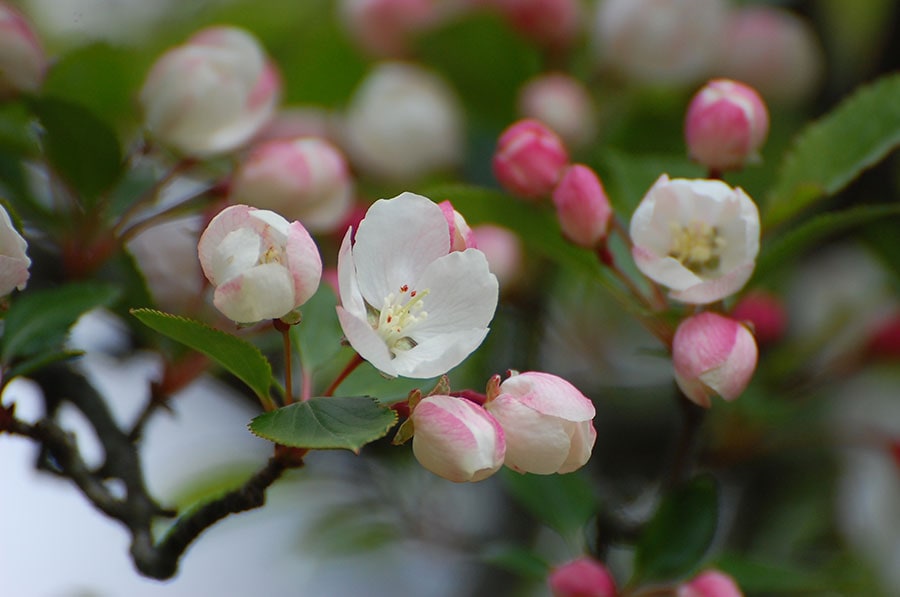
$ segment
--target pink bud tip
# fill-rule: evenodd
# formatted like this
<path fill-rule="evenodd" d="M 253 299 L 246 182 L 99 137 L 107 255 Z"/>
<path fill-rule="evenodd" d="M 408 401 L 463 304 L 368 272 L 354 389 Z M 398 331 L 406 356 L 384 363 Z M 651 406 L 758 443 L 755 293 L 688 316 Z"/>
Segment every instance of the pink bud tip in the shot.
<path fill-rule="evenodd" d="M 585 248 L 593 248 L 605 238 L 612 213 L 611 206 L 601 183 L 594 171 L 582 164 L 576 164 L 566 169 L 552 196 L 562 230 L 565 236 L 574 243 Z"/>
<path fill-rule="evenodd" d="M 583 557 L 553 569 L 548 579 L 550 589 L 554 597 L 614 597 L 616 593 L 615 583 L 610 573 L 601 563 L 589 557 Z"/>
<path fill-rule="evenodd" d="M 731 577 L 717 570 L 710 570 L 702 573 L 689 582 L 684 584 L 680 585 L 677 591 L 677 597 L 743 597 L 743 593 Z"/>
<path fill-rule="evenodd" d="M 525 119 L 514 123 L 502 133 L 498 141 L 498 146 L 493 158 L 493 171 L 500 184 L 510 193 L 526 199 L 536 199 L 550 195 L 568 162 L 568 153 L 561 139 L 545 125 L 535 120 Z"/>
<path fill-rule="evenodd" d="M 731 316 L 737 320 L 751 324 L 757 342 L 761 345 L 771 344 L 779 340 L 784 334 L 787 323 L 787 315 L 785 307 L 779 297 L 763 291 L 756 291 L 748 294 L 739 300 L 731 312 Z M 900 351 L 900 344 L 897 349 Z"/>
<path fill-rule="evenodd" d="M 717 79 L 709 82 L 693 97 L 688 108 L 685 123 L 685 139 L 692 159 L 712 170 L 719 171 L 741 169 L 745 163 L 759 160 L 758 152 L 767 137 L 769 125 L 768 111 L 762 99 L 754 89 L 741 83 L 725 79 Z"/>
<path fill-rule="evenodd" d="M 684 320 L 679 326 L 674 336 L 672 349 L 675 380 L 688 399 L 708 409 L 711 395 L 718 395 L 729 401 L 736 399 L 744 390 L 751 379 L 756 366 L 758 351 L 754 336 L 745 326 L 733 319 L 711 312 L 704 312 Z"/>

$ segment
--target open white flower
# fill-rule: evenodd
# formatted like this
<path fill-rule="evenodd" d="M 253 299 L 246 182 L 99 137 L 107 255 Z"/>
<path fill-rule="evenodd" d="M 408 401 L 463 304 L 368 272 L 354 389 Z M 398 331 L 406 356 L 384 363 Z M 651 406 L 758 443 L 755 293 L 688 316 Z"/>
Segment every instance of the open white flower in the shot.
<path fill-rule="evenodd" d="M 671 298 L 687 303 L 706 304 L 720 300 L 740 290 L 751 276 L 759 248 L 760 224 L 758 208 L 751 198 L 740 188 L 733 188 L 718 180 L 670 179 L 663 174 L 645 195 L 632 217 L 629 231 L 634 245 L 632 252 L 637 266 L 646 276 L 670 289 Z"/>
<path fill-rule="evenodd" d="M 411 193 L 404 193 L 392 199 L 376 201 L 370 208 L 351 243 L 352 229 L 346 233 L 339 255 L 338 268 L 341 303 L 337 310 L 346 339 L 360 355 L 385 374 L 414 378 L 428 378 L 443 374 L 457 365 L 479 346 L 486 335 L 498 301 L 498 282 L 489 270 L 485 255 L 476 249 L 450 252 L 450 232 L 441 208 L 427 198 Z"/>

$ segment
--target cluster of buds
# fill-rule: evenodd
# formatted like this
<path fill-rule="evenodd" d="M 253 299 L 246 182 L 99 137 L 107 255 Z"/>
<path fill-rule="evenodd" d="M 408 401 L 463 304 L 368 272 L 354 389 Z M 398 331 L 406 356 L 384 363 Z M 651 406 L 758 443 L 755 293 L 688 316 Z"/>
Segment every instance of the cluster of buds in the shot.
<path fill-rule="evenodd" d="M 580 469 L 589 459 L 597 434 L 592 422 L 596 412 L 593 403 L 569 382 L 557 376 L 541 372 L 513 373 L 501 383 L 499 374 L 491 378 L 483 404 L 468 392 L 466 396 L 450 394 L 448 388 L 439 386 L 432 395 L 423 398 L 415 395 L 409 400 L 410 418 L 399 430 L 394 443 L 401 443 L 412 437 L 414 455 L 423 467 L 442 477 L 455 482 L 479 481 L 492 475 L 504 465 L 520 473 L 547 474 L 564 474 Z"/>
<path fill-rule="evenodd" d="M 493 160 L 493 171 L 500 184 L 513 195 L 528 200 L 539 200 L 551 195 L 563 234 L 573 243 L 586 248 L 597 248 L 605 240 L 612 212 L 610 204 L 600 179 L 592 169 L 582 164 L 570 164 L 568 150 L 558 135 L 546 125 L 538 120 L 524 119 L 513 124 L 501 134 Z"/>
<path fill-rule="evenodd" d="M 547 580 L 550 591 L 554 597 L 614 597 L 618 595 L 615 582 L 611 574 L 603 564 L 592 557 L 585 556 L 553 568 Z M 675 597 L 744 597 L 742 592 L 732 577 L 718 570 L 710 569 L 685 582 L 671 588 L 659 588 L 659 594 L 673 595 Z"/>

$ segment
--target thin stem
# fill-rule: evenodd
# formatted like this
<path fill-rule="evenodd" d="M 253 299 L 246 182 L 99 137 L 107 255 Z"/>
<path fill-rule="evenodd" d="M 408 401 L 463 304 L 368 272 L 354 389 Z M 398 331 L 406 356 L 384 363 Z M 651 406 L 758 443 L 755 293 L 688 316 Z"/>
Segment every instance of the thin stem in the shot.
<path fill-rule="evenodd" d="M 282 326 L 276 325 L 276 329 L 279 329 L 282 335 L 284 356 L 285 378 L 285 391 L 284 404 L 287 405 L 294 402 L 293 390 L 292 367 L 292 345 L 290 335 L 290 326 Z M 305 381 L 306 376 L 303 377 Z"/>
<path fill-rule="evenodd" d="M 705 416 L 707 410 L 690 401 L 680 390 L 677 394 L 678 404 L 682 413 L 682 427 L 666 486 L 671 488 L 676 486 L 683 481 L 689 470 L 691 455 L 697 443 L 698 433 Z"/>
<path fill-rule="evenodd" d="M 341 383 L 361 364 L 365 361 L 362 358 L 358 353 L 354 353 L 354 355 L 345 367 L 338 375 L 322 395 L 325 396 L 332 396 Z"/>
<path fill-rule="evenodd" d="M 652 280 L 644 275 L 643 277 L 647 283 L 652 293 L 652 302 L 647 301 L 653 310 L 662 311 L 666 309 L 667 299 L 659 286 Z M 612 229 L 625 243 L 630 252 L 633 247 L 633 243 L 628 232 L 617 218 L 613 217 L 611 220 Z M 636 287 L 633 281 L 629 279 L 626 284 L 629 288 Z M 640 296 L 644 297 L 641 292 Z M 623 271 L 622 276 L 625 276 Z"/>
<path fill-rule="evenodd" d="M 145 229 L 163 220 L 182 209 L 189 203 L 203 197 L 216 187 L 213 186 L 187 196 L 170 205 L 164 209 L 136 223 L 118 233 L 119 242 L 123 244 Z M 124 219 L 117 225 L 116 230 L 121 230 Z"/>
<path fill-rule="evenodd" d="M 192 158 L 184 158 L 177 162 L 158 180 L 137 199 L 129 207 L 121 216 L 113 228 L 113 233 L 117 235 L 121 234 L 127 223 L 145 204 L 155 201 L 164 186 L 172 180 L 179 174 L 194 166 L 198 162 Z"/>

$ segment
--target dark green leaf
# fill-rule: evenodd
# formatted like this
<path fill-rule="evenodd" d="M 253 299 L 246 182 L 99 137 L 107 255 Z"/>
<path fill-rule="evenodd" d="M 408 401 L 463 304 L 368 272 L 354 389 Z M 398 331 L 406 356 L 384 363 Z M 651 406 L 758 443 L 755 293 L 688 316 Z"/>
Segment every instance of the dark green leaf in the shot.
<path fill-rule="evenodd" d="M 859 90 L 821 120 L 808 126 L 799 136 L 784 160 L 778 180 L 767 200 L 763 213 L 765 226 L 772 226 L 788 220 L 821 198 L 835 193 L 843 188 L 863 171 L 875 164 L 900 145 L 900 74 L 893 74 Z"/>
<path fill-rule="evenodd" d="M 10 364 L 14 360 L 49 351 L 55 352 L 60 350 L 68 332 L 82 314 L 95 308 L 112 304 L 120 294 L 118 288 L 108 285 L 93 283 L 77 283 L 54 289 L 31 291 L 17 295 L 6 317 L 2 343 L 2 359 L 5 364 Z"/>
<path fill-rule="evenodd" d="M 482 552 L 481 559 L 486 563 L 514 573 L 518 576 L 536 581 L 543 581 L 548 575 L 550 568 L 549 564 L 532 551 L 517 545 L 492 545 Z"/>
<path fill-rule="evenodd" d="M 37 154 L 38 150 L 37 141 L 33 124 L 33 119 L 26 106 L 20 102 L 10 102 L 4 103 L 0 102 L 0 151 L 18 156 L 32 156 Z"/>
<path fill-rule="evenodd" d="M 63 350 L 61 351 L 54 351 L 38 354 L 20 361 L 8 370 L 4 375 L 9 378 L 20 376 L 26 376 L 48 365 L 59 362 L 79 357 L 85 354 L 81 351 L 75 351 Z"/>
<path fill-rule="evenodd" d="M 31 106 L 44 128 L 43 146 L 46 156 L 55 171 L 79 196 L 86 206 L 93 205 L 101 193 L 111 187 L 118 177 L 122 168 L 122 156 L 116 135 L 109 126 L 88 109 L 76 103 L 49 97 L 32 100 Z"/>
<path fill-rule="evenodd" d="M 809 594 L 824 594 L 829 587 L 824 579 L 793 566 L 789 566 L 775 562 L 765 562 L 758 560 L 745 558 L 736 554 L 722 555 L 716 559 L 716 568 L 732 576 L 743 591 L 749 594 L 763 593 L 777 595 L 787 595 L 792 593 Z"/>
<path fill-rule="evenodd" d="M 73 50 L 62 56 L 50 69 L 42 89 L 44 95 L 61 99 L 83 106 L 112 125 L 135 120 L 137 115 L 134 98 L 146 70 L 134 51 L 124 46 L 112 46 L 105 43 L 93 43 Z"/>
<path fill-rule="evenodd" d="M 196 321 L 150 309 L 135 309 L 130 312 L 144 324 L 162 334 L 206 355 L 238 378 L 254 391 L 261 401 L 265 402 L 269 400 L 269 389 L 273 383 L 271 366 L 269 362 L 255 346 L 244 340 Z"/>
<path fill-rule="evenodd" d="M 392 410 L 380 405 L 376 400 L 368 397 L 316 397 L 307 401 L 295 403 L 258 416 L 251 421 L 249 428 L 256 435 L 282 445 L 301 448 L 318 449 L 347 449 L 357 453 L 366 444 L 385 436 L 397 419 L 397 414 Z"/>
<path fill-rule="evenodd" d="M 635 557 L 635 577 L 641 581 L 674 579 L 683 576 L 697 567 L 706 553 L 714 537 L 718 520 L 717 489 L 714 479 L 708 476 L 701 476 L 665 495 L 653 517 L 643 531 L 637 545 Z"/>
<path fill-rule="evenodd" d="M 871 205 L 818 215 L 798 226 L 774 240 L 763 244 L 763 249 L 757 263 L 755 279 L 760 280 L 801 253 L 828 237 L 871 222 L 882 220 L 900 215 L 900 205 Z"/>
<path fill-rule="evenodd" d="M 564 475 L 544 475 L 522 474 L 505 469 L 503 475 L 503 479 L 510 493 L 538 520 L 557 531 L 565 537 L 569 537 L 581 531 L 586 523 L 595 512 L 598 506 L 595 494 L 589 482 L 578 472 Z"/>

